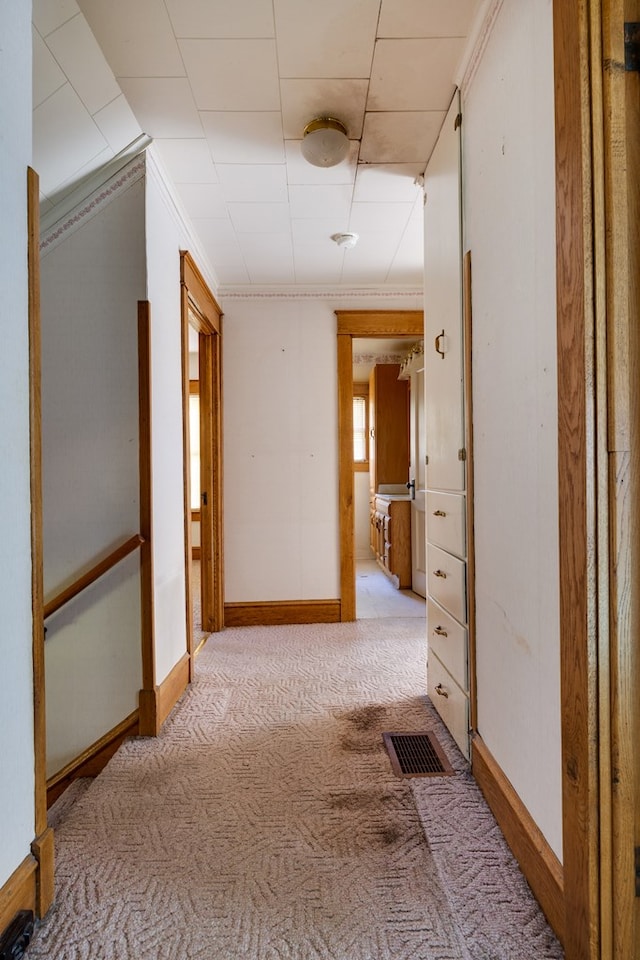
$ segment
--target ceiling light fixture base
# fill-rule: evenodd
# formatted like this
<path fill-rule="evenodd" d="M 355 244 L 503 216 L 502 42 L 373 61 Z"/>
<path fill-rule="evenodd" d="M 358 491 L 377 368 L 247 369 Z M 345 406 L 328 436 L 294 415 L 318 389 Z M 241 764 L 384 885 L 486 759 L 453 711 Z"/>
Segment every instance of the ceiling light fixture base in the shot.
<path fill-rule="evenodd" d="M 329 167 L 337 165 L 347 156 L 349 148 L 349 141 L 346 128 L 339 120 L 329 117 L 319 117 L 309 122 L 304 129 L 301 150 L 303 157 L 312 165 L 322 167 Z"/>

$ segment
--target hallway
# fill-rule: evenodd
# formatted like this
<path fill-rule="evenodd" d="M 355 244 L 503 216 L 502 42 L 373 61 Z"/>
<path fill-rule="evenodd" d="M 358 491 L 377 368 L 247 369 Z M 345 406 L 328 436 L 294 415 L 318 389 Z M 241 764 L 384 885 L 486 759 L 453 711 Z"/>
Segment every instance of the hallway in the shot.
<path fill-rule="evenodd" d="M 157 739 L 128 740 L 95 782 L 75 785 L 51 812 L 57 824 L 57 902 L 29 949 L 29 957 L 62 960 L 184 960 L 404 960 L 560 960 L 563 953 L 540 912 L 451 740 L 424 695 L 424 621 L 411 619 L 368 619 L 349 624 L 237 628 L 210 637 L 196 662 L 196 678 Z M 380 735 L 382 731 L 419 731 L 435 730 L 458 773 L 454 777 L 405 780 L 394 777 Z"/>

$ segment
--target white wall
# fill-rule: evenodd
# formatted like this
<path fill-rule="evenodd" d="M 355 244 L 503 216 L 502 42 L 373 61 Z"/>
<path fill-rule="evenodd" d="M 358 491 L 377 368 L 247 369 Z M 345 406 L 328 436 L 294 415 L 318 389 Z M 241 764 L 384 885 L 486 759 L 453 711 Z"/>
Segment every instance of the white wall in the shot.
<path fill-rule="evenodd" d="M 223 302 L 225 563 L 225 596 L 226 602 L 339 598 L 339 542 L 336 309 L 422 309 L 422 297 L 350 300 L 300 294 L 287 297 L 226 298 Z"/>
<path fill-rule="evenodd" d="M 355 555 L 357 560 L 370 560 L 374 558 L 370 545 L 370 475 L 368 471 L 364 472 L 356 471 L 354 475 L 354 501 L 355 523 Z"/>
<path fill-rule="evenodd" d="M 148 155 L 146 186 L 147 295 L 151 305 L 153 508 L 153 543 L 156 661 L 156 684 L 162 682 L 187 649 L 185 591 L 182 394 L 180 288 L 180 249 L 190 247 L 172 208 L 172 203 L 160 180 L 153 161 Z"/>
<path fill-rule="evenodd" d="M 65 223 L 76 221 L 78 229 L 65 231 L 55 245 L 45 244 L 58 230 L 47 231 L 41 260 L 43 495 L 43 539 L 45 599 L 51 598 L 114 548 L 139 531 L 138 407 L 137 302 L 145 297 L 144 182 L 140 178 L 125 189 L 116 185 L 99 192 L 112 198 L 95 205 L 89 197 L 81 216 L 65 218 Z M 142 681 L 139 553 L 133 554 L 47 621 L 46 664 L 47 776 L 56 773 L 135 710 Z"/>
<path fill-rule="evenodd" d="M 0 328 L 2 347 L 0 354 L 0 410 L 12 412 L 0 418 L 0 597 L 3 629 L 0 633 L 0 800 L 0 887 L 29 853 L 34 834 L 34 774 L 31 609 L 31 567 L 30 544 L 28 338 L 26 170 L 31 158 L 31 39 L 30 4 L 0 4 L 0 34 L 2 41 L 0 66 L 0 187 L 2 191 L 3 231 L 5 239 L 0 265 Z"/>
<path fill-rule="evenodd" d="M 562 857 L 559 659 L 557 432 L 555 269 L 555 213 L 552 0 L 505 0 L 473 80 L 463 92 L 464 246 L 472 250 L 473 290 L 473 400 L 474 410 L 477 661 L 479 732 L 558 856 Z"/>

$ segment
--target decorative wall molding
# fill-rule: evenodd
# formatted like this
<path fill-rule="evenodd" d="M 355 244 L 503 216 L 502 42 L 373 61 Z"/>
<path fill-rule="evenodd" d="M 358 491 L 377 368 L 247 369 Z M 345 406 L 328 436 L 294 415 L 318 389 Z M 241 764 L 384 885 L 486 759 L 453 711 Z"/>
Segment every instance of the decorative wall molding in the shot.
<path fill-rule="evenodd" d="M 69 237 L 86 222 L 91 219 L 111 202 L 144 177 L 146 169 L 145 154 L 136 157 L 91 193 L 80 203 L 50 226 L 41 232 L 40 245 L 41 257 L 45 256 L 61 242 Z"/>
<path fill-rule="evenodd" d="M 480 10 L 469 37 L 467 48 L 459 67 L 457 84 L 464 98 L 470 88 L 494 28 L 495 24 L 503 6 L 504 0 L 485 0 L 485 4 Z"/>
<path fill-rule="evenodd" d="M 422 309 L 423 290 L 421 286 L 408 288 L 378 287 L 354 288 L 325 287 L 307 288 L 285 287 L 271 290 L 226 288 L 221 287 L 217 293 L 221 301 L 230 300 L 302 300 L 307 299 L 335 301 L 335 308 L 342 302 L 352 300 L 369 300 L 374 304 L 381 301 L 392 299 L 415 300 L 415 309 Z"/>
<path fill-rule="evenodd" d="M 362 353 L 353 355 L 353 365 L 357 366 L 361 365 L 366 366 L 373 364 L 401 364 L 405 358 L 405 354 L 384 354 Z"/>

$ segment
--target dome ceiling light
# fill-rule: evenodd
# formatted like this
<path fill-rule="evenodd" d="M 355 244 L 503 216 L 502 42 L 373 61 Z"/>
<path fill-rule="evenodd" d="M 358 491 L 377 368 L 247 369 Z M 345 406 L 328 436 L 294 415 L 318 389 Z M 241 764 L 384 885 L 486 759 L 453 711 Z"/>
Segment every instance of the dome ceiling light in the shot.
<path fill-rule="evenodd" d="M 331 167 L 340 163 L 347 155 L 349 148 L 349 141 L 345 126 L 338 120 L 328 117 L 321 117 L 310 121 L 304 129 L 301 150 L 303 157 L 312 165 L 322 167 Z"/>

